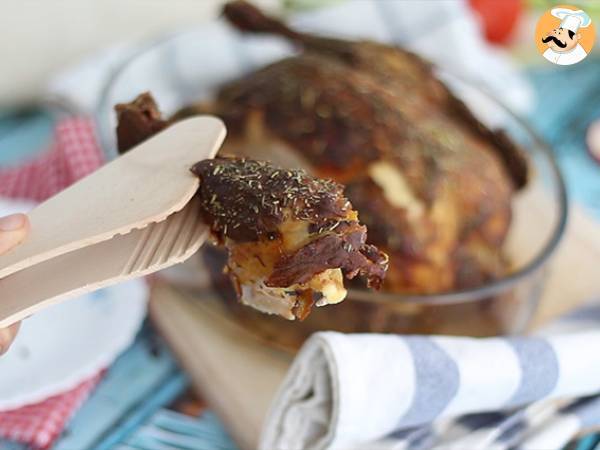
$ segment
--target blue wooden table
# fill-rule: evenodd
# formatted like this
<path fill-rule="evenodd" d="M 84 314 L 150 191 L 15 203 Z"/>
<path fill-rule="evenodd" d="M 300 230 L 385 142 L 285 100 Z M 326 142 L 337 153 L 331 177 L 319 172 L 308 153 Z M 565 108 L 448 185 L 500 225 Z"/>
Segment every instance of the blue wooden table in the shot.
<path fill-rule="evenodd" d="M 117 360 L 97 389 L 71 422 L 55 450 L 162 449 L 235 449 L 234 445 L 213 414 L 205 411 L 198 419 L 165 409 L 188 389 L 188 380 L 176 364 L 170 352 L 147 324 L 133 346 Z M 569 67 L 547 66 L 529 71 L 538 99 L 530 120 L 535 128 L 553 147 L 566 178 L 569 193 L 573 199 L 585 205 L 600 219 L 600 166 L 586 153 L 584 138 L 586 129 L 592 119 L 600 119 L 600 61 L 589 58 L 583 63 Z M 0 165 L 13 164 L 38 151 L 51 138 L 52 118 L 48 113 L 36 110 L 0 113 Z M 577 443 L 577 450 L 600 450 L 600 436 L 590 436 Z M 23 450 L 20 446 L 0 442 L 0 448 Z"/>

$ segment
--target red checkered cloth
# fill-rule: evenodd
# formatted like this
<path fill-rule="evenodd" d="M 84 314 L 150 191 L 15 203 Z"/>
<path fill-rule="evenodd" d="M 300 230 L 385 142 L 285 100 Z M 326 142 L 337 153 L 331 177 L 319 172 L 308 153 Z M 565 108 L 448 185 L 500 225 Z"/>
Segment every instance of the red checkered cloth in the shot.
<path fill-rule="evenodd" d="M 0 412 L 0 434 L 3 438 L 23 443 L 33 448 L 40 449 L 48 449 L 61 434 L 69 420 L 86 399 L 102 378 L 102 372 L 82 382 L 75 388 L 67 392 L 49 398 L 40 403 L 26 406 L 16 410 Z"/>
<path fill-rule="evenodd" d="M 54 141 L 49 150 L 36 159 L 18 167 L 0 170 L 0 196 L 19 199 L 42 201 L 60 191 L 79 179 L 89 174 L 102 165 L 104 159 L 95 137 L 92 121 L 84 118 L 72 118 L 61 121 L 56 127 Z M 98 373 L 71 390 L 47 399 L 40 403 L 26 406 L 16 410 L 0 412 L 0 437 L 26 444 L 33 448 L 40 449 L 48 449 L 60 435 L 69 420 L 101 379 L 102 374 Z"/>
<path fill-rule="evenodd" d="M 15 168 L 0 170 L 0 196 L 4 197 L 42 201 L 50 197 L 101 166 L 103 162 L 103 154 L 97 143 L 92 122 L 88 119 L 82 118 L 70 118 L 62 121 L 56 126 L 54 142 L 48 151 L 38 158 L 24 165 Z"/>

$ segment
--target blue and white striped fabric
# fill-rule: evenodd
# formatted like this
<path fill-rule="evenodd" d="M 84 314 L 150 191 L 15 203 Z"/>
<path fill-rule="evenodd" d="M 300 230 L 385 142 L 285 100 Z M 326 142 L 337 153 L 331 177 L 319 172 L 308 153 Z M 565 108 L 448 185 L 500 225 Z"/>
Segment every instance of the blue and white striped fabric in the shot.
<path fill-rule="evenodd" d="M 398 449 L 419 450 L 423 449 L 450 450 L 560 449 L 580 432 L 600 425 L 600 323 L 588 320 L 594 315 L 587 311 L 585 324 L 573 318 L 539 336 L 477 339 L 472 338 L 323 333 L 316 334 L 305 344 L 291 368 L 269 413 L 261 443 L 262 449 Z"/>

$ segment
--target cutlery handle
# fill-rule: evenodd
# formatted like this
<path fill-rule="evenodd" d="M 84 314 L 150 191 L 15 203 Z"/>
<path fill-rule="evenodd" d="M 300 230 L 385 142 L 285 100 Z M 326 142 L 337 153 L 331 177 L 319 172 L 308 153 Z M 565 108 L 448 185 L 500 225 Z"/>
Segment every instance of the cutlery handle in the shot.
<path fill-rule="evenodd" d="M 45 202 L 30 212 L 31 233 L 25 242 L 0 258 L 0 279 L 48 260 L 144 227 L 153 222 L 160 222 L 186 205 L 197 190 L 200 181 L 188 170 L 197 161 L 214 157 L 225 136 L 225 127 L 219 119 L 211 116 L 200 116 L 178 122 Z M 0 302 L 3 294 L 0 289 Z"/>
<path fill-rule="evenodd" d="M 163 222 L 151 225 L 147 229 L 138 230 L 59 256 L 8 276 L 0 280 L 0 329 L 19 321 L 43 308 L 73 297 L 87 293 L 134 278 L 149 274 L 184 261 L 198 251 L 208 235 L 208 227 L 198 219 L 198 203 L 194 200 L 181 211 L 172 215 Z"/>

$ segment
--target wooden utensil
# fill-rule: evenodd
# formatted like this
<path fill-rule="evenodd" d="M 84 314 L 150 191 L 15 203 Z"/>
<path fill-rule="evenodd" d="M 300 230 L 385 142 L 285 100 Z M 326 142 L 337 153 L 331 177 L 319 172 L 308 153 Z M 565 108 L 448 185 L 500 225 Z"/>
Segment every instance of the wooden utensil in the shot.
<path fill-rule="evenodd" d="M 209 116 L 201 116 L 179 122 L 40 205 L 29 214 L 31 229 L 30 237 L 24 243 L 0 258 L 0 328 L 8 326 L 46 306 L 129 279 L 148 274 L 183 261 L 195 253 L 205 240 L 208 229 L 199 219 L 198 207 L 193 197 L 199 186 L 199 179 L 188 170 L 195 162 L 215 156 L 225 137 L 225 127 L 219 119 Z"/>

